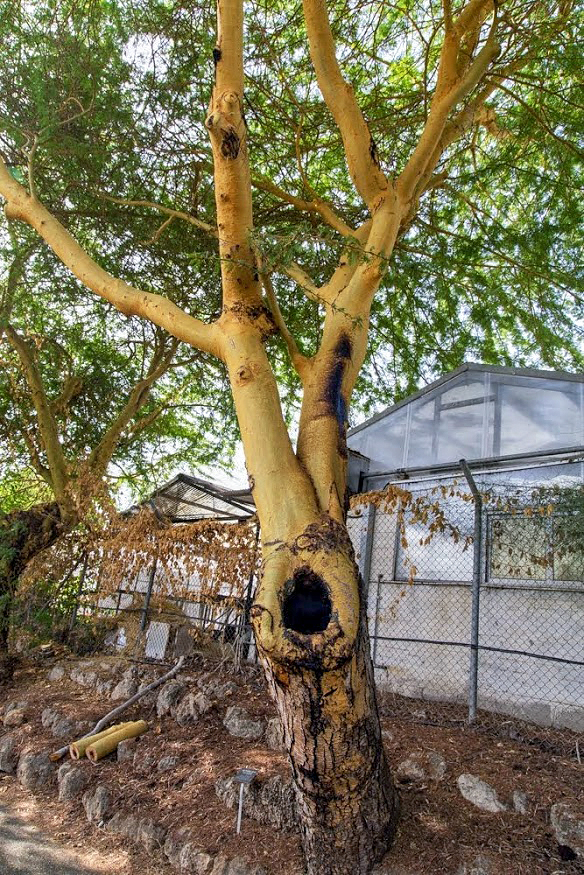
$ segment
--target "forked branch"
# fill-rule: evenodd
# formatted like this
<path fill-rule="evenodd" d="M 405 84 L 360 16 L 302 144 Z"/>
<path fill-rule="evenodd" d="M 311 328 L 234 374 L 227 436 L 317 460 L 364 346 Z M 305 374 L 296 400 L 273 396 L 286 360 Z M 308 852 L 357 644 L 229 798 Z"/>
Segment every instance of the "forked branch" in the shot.
<path fill-rule="evenodd" d="M 311 56 L 319 87 L 325 101 L 335 120 L 341 134 L 350 175 L 357 190 L 369 208 L 373 210 L 379 195 L 388 188 L 388 181 L 380 167 L 374 142 L 351 85 L 344 80 L 337 60 L 334 40 L 328 15 L 326 0 L 303 0 L 304 14 Z"/>

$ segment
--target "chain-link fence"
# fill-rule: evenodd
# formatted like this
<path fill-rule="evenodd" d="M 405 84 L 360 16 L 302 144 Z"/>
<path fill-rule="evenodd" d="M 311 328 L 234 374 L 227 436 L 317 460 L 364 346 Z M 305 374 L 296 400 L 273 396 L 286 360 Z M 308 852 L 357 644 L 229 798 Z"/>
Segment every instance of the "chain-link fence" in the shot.
<path fill-rule="evenodd" d="M 230 590 L 228 594 L 203 592 L 195 583 L 185 587 L 180 595 L 172 595 L 163 571 L 155 562 L 149 567 L 141 569 L 134 579 L 125 581 L 124 585 L 109 593 L 100 593 L 99 578 L 85 590 L 76 612 L 106 621 L 110 628 L 104 639 L 105 648 L 128 653 L 136 658 L 166 661 L 203 649 L 217 654 L 228 652 L 235 659 L 255 660 L 255 649 L 249 615 L 255 584 L 255 575 L 251 573 L 244 591 L 235 593 Z"/>
<path fill-rule="evenodd" d="M 444 480 L 393 483 L 383 492 L 372 493 L 349 522 L 368 592 L 369 624 L 377 681 L 382 687 L 406 696 L 445 702 L 468 702 L 471 720 L 478 706 L 544 724 L 579 729 L 584 728 L 584 489 L 578 480 L 531 482 L 519 476 L 502 483 L 501 476 L 484 475 L 468 482 L 462 470 L 459 476 Z"/>
<path fill-rule="evenodd" d="M 369 629 L 378 686 L 404 696 L 436 702 L 467 703 L 471 721 L 479 707 L 545 725 L 584 729 L 584 492 L 582 464 L 568 466 L 550 466 L 512 472 L 502 472 L 464 473 L 435 479 L 395 481 L 382 490 L 373 477 L 365 485 L 374 488 L 350 514 L 349 526 L 367 589 Z M 176 597 L 164 583 L 162 570 L 152 565 L 112 594 L 91 593 L 92 608 L 102 617 L 115 617 L 108 643 L 148 658 L 168 660 L 192 648 L 199 633 L 217 644 L 231 647 L 237 658 L 256 658 L 249 616 L 255 583 L 254 574 L 236 591 L 204 598 L 195 586 Z"/>

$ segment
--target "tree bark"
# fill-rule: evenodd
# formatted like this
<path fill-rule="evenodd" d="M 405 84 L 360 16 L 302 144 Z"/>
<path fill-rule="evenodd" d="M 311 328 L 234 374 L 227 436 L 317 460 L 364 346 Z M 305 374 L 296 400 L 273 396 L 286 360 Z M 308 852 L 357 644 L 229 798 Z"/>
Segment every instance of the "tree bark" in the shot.
<path fill-rule="evenodd" d="M 383 750 L 367 628 L 366 604 L 346 528 L 325 515 L 291 543 L 281 547 L 266 565 L 252 613 L 257 643 L 273 698 L 278 708 L 295 783 L 302 841 L 309 875 L 365 875 L 386 853 L 394 836 L 398 813 L 398 801 Z"/>
<path fill-rule="evenodd" d="M 66 529 L 57 502 L 33 506 L 27 510 L 17 510 L 0 517 L 0 677 L 10 673 L 11 661 L 8 651 L 10 620 L 18 581 L 27 564 L 42 550 L 50 547 Z"/>

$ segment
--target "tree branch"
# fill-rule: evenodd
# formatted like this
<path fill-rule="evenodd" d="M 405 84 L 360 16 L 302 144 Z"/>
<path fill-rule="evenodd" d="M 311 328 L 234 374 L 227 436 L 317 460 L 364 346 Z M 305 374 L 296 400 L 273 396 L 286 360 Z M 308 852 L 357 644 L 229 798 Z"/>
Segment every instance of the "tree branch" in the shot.
<path fill-rule="evenodd" d="M 286 345 L 292 362 L 301 379 L 306 370 L 308 359 L 299 350 L 295 339 L 290 332 L 286 324 L 280 309 L 270 275 L 261 269 L 260 272 L 267 300 L 275 322 Z"/>
<path fill-rule="evenodd" d="M 162 347 L 154 354 L 150 362 L 147 375 L 141 380 L 137 382 L 131 391 L 122 409 L 110 425 L 101 439 L 90 455 L 87 463 L 90 470 L 101 480 L 115 451 L 118 442 L 124 430 L 136 414 L 144 405 L 148 399 L 151 388 L 155 381 L 167 371 L 175 354 L 179 344 L 178 340 L 174 339 L 165 355 Z"/>
<path fill-rule="evenodd" d="M 170 208 L 152 201 L 141 199 L 127 199 L 113 196 L 103 192 L 99 192 L 99 197 L 110 202 L 121 205 L 140 207 L 156 210 L 171 218 L 177 218 L 189 223 L 195 227 L 216 238 L 218 234 L 216 227 L 200 220 L 190 214 L 183 211 Z"/>
<path fill-rule="evenodd" d="M 193 346 L 220 357 L 218 335 L 215 324 L 208 325 L 189 315 L 163 296 L 138 289 L 112 276 L 94 261 L 50 212 L 36 199 L 30 196 L 23 187 L 12 176 L 4 162 L 0 157 L 0 194 L 6 199 L 5 212 L 8 219 L 24 221 L 37 231 L 57 256 L 82 283 L 126 315 L 134 315 L 148 319 L 166 330 L 171 334 Z"/>
<path fill-rule="evenodd" d="M 21 363 L 23 373 L 30 391 L 31 397 L 36 414 L 38 426 L 50 473 L 51 483 L 57 502 L 64 511 L 70 510 L 71 503 L 67 491 L 69 476 L 67 463 L 60 443 L 58 426 L 44 388 L 41 374 L 33 347 L 9 325 L 5 325 L 5 334 L 10 344 L 17 354 Z"/>
<path fill-rule="evenodd" d="M 293 206 L 299 211 L 317 214 L 332 228 L 343 236 L 350 237 L 355 235 L 355 231 L 339 216 L 335 212 L 329 204 L 317 197 L 310 201 L 298 197 L 289 193 L 275 183 L 259 177 L 254 177 L 251 182 L 254 187 L 271 194 L 283 201 Z"/>
<path fill-rule="evenodd" d="M 420 184 L 420 180 L 428 171 L 432 172 L 439 156 L 431 163 L 441 139 L 449 114 L 456 104 L 471 92 L 484 75 L 492 61 L 498 55 L 500 48 L 495 38 L 496 16 L 486 42 L 473 61 L 467 56 L 461 65 L 459 56 L 461 40 L 465 33 L 474 26 L 486 8 L 491 4 L 492 0 L 471 0 L 451 26 L 447 27 L 441 51 L 437 80 L 426 123 L 416 147 L 397 181 L 397 189 L 404 203 L 409 204 Z"/>
<path fill-rule="evenodd" d="M 277 269 L 295 281 L 309 299 L 322 304 L 326 304 L 328 299 L 322 289 L 316 286 L 307 272 L 295 262 Z"/>
<path fill-rule="evenodd" d="M 380 167 L 374 142 L 356 99 L 353 88 L 344 80 L 338 63 L 325 0 L 303 0 L 304 15 L 311 57 L 320 90 L 327 105 L 333 116 L 341 134 L 350 175 L 357 190 L 371 211 L 375 208 L 376 200 L 388 187 L 388 181 Z"/>

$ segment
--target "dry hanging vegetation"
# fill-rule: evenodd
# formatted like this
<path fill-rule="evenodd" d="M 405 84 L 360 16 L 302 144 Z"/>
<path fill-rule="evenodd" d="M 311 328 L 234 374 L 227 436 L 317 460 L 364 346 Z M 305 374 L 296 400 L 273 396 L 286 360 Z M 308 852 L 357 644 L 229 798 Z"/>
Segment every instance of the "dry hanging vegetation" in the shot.
<path fill-rule="evenodd" d="M 228 604 L 241 605 L 251 576 L 258 571 L 259 557 L 257 522 L 254 517 L 234 524 L 211 519 L 185 524 L 173 524 L 146 506 L 130 517 L 113 515 L 107 519 L 107 525 L 99 528 L 80 527 L 39 555 L 30 563 L 22 580 L 20 594 L 49 576 L 55 581 L 68 579 L 72 572 L 86 563 L 89 572 L 80 601 L 85 608 L 97 608 L 96 601 L 121 589 L 131 590 L 138 575 L 146 573 L 157 563 L 156 598 L 189 599 L 212 604 L 220 593 Z M 54 589 L 56 597 L 60 589 L 57 582 Z"/>

